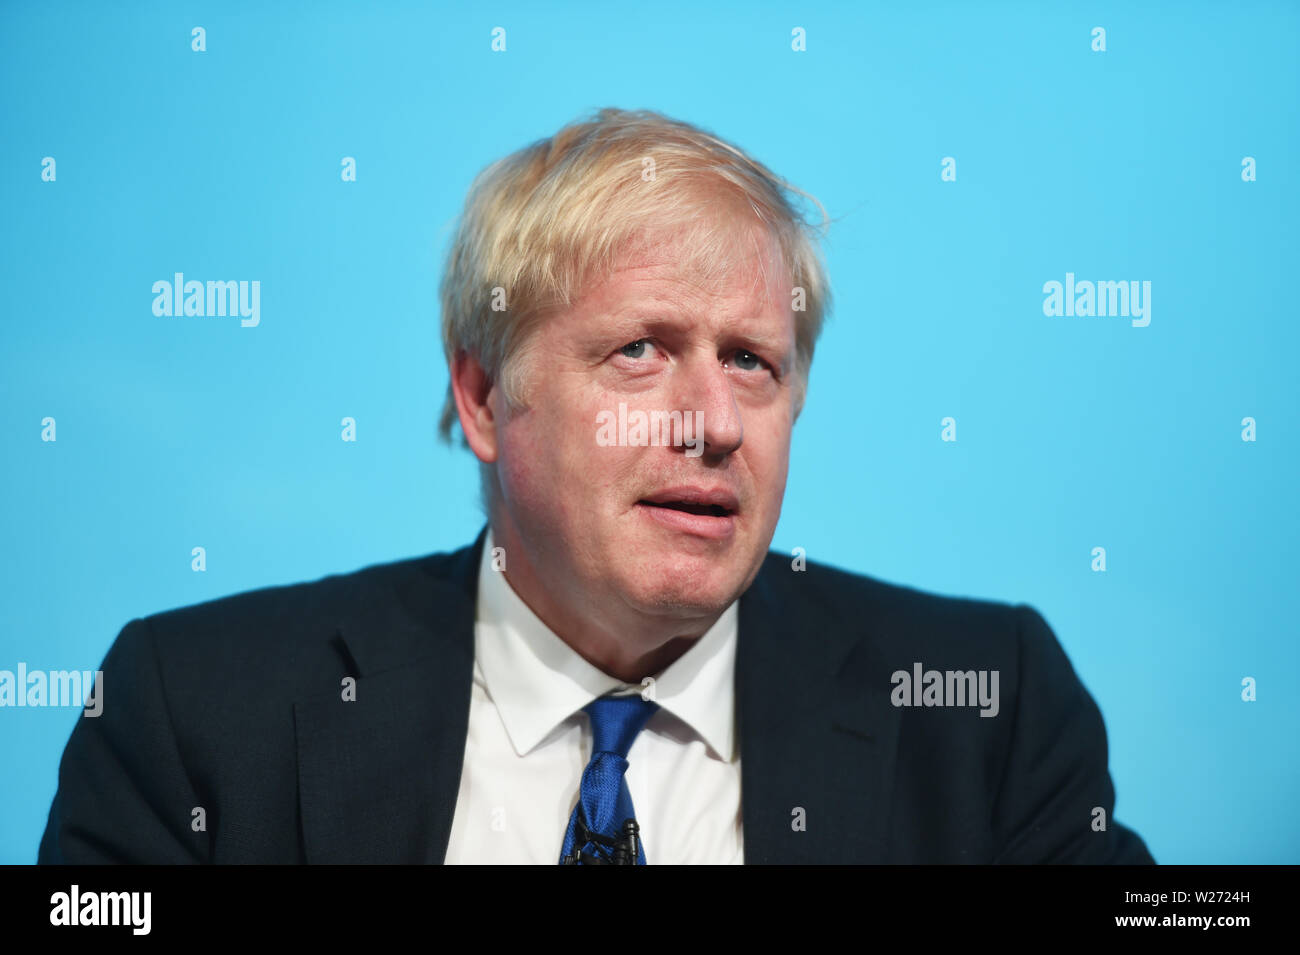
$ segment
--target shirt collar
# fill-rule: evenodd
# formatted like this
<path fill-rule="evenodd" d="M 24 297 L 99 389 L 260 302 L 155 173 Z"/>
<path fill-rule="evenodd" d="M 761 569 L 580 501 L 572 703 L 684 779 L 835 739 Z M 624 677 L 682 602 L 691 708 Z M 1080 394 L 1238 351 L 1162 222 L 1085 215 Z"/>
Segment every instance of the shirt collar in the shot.
<path fill-rule="evenodd" d="M 475 657 L 489 696 L 495 703 L 515 752 L 522 757 L 545 739 L 557 726 L 594 699 L 610 693 L 637 692 L 658 703 L 662 709 L 688 725 L 711 747 L 714 756 L 730 762 L 736 758 L 734 706 L 734 676 L 738 626 L 738 607 L 735 601 L 691 648 L 646 686 L 627 684 L 588 663 L 542 622 L 509 585 L 504 572 L 493 569 L 493 536 L 489 528 L 480 561 L 475 634 Z"/>

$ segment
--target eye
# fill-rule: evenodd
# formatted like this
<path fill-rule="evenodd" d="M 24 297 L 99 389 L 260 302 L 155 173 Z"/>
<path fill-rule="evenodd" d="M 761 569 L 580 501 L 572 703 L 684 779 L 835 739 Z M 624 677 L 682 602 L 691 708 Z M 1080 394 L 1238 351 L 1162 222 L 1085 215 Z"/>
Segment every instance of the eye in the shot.
<path fill-rule="evenodd" d="M 620 353 L 624 356 L 629 358 L 636 359 L 644 357 L 646 346 L 652 344 L 648 340 L 642 339 L 625 345 L 620 349 Z"/>
<path fill-rule="evenodd" d="M 741 349 L 736 352 L 733 358 L 734 365 L 739 369 L 745 371 L 751 371 L 759 369 L 765 364 L 761 358 L 751 352 Z"/>

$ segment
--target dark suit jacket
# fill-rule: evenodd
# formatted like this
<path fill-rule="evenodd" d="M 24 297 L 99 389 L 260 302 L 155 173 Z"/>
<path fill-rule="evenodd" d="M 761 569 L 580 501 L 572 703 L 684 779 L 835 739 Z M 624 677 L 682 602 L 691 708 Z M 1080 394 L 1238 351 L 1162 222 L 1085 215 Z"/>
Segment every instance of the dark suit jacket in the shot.
<path fill-rule="evenodd" d="M 442 862 L 448 845 L 467 735 L 480 537 L 462 550 L 379 565 L 313 582 L 263 589 L 129 621 L 103 661 L 103 715 L 78 719 L 60 765 L 59 784 L 39 852 L 41 863 Z M 741 753 L 744 855 L 747 863 L 1003 862 L 1152 863 L 1140 837 L 1111 819 L 1114 798 L 1102 718 L 1043 618 L 1033 608 L 932 595 L 810 563 L 797 573 L 787 557 L 772 552 L 740 604 L 735 697 Z M 1000 713 L 988 719 L 975 707 L 896 707 L 890 675 L 918 662 L 928 669 L 999 670 Z M 345 677 L 355 677 L 355 701 L 342 700 Z M 1106 830 L 1093 831 L 1094 807 L 1105 809 Z"/>

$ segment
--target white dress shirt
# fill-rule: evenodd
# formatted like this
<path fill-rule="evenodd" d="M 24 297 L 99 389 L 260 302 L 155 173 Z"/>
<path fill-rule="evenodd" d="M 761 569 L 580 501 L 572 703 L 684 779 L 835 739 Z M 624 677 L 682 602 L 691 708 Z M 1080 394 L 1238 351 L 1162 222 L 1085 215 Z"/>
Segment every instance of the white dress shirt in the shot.
<path fill-rule="evenodd" d="M 622 691 L 643 693 L 643 686 L 626 684 L 591 665 L 552 632 L 514 592 L 503 573 L 492 569 L 493 540 L 489 530 L 479 568 L 473 688 L 464 761 L 446 863 L 558 863 L 569 818 L 577 802 L 582 773 L 591 756 L 592 734 L 583 706 L 602 695 Z M 659 705 L 629 750 L 627 780 L 648 864 L 743 863 L 739 748 L 734 719 L 734 673 L 739 611 L 735 602 L 686 653 L 654 678 L 653 698 Z"/>

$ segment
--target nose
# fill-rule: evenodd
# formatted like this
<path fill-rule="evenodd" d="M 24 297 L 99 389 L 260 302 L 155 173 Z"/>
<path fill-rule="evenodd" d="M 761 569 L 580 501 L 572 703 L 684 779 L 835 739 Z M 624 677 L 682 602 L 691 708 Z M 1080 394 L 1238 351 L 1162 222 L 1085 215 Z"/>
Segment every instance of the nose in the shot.
<path fill-rule="evenodd" d="M 686 412 L 698 412 L 696 440 L 703 439 L 703 454 L 712 457 L 723 457 L 737 450 L 743 442 L 743 424 L 731 381 L 727 371 L 716 357 L 701 355 L 680 368 L 676 391 L 679 405 Z"/>

